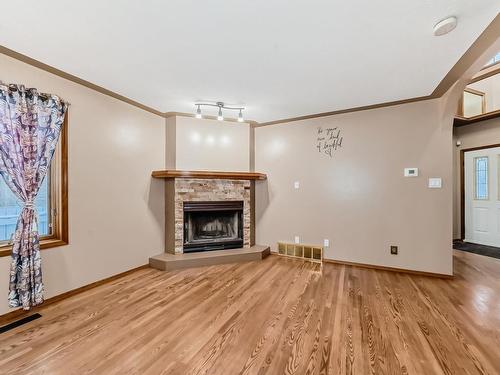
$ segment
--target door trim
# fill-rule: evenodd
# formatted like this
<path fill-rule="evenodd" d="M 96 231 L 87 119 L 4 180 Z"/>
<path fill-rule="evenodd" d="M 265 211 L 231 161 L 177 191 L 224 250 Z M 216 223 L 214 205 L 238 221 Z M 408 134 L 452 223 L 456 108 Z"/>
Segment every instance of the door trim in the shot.
<path fill-rule="evenodd" d="M 460 206 L 461 212 L 461 232 L 460 239 L 463 241 L 465 238 L 465 152 L 475 151 L 480 150 L 500 147 L 500 143 L 494 144 L 464 149 L 460 150 L 460 191 L 461 201 Z"/>

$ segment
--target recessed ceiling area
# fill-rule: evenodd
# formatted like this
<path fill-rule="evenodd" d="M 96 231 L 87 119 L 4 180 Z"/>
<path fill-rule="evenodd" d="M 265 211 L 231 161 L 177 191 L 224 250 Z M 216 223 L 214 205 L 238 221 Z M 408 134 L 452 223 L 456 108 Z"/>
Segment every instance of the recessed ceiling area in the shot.
<path fill-rule="evenodd" d="M 101 1 L 71 2 L 55 0 L 49 3 L 31 0 L 3 2 L 0 29 L 0 44 L 6 47 L 163 112 L 195 112 L 195 101 L 222 101 L 228 104 L 246 107 L 245 118 L 261 122 L 265 122 L 429 95 L 499 12 L 499 0 L 484 0 L 476 2 L 466 0 L 422 1 L 389 0 L 378 2 L 365 0 L 355 1 L 220 1 Z M 459 24 L 451 33 L 438 37 L 432 35 L 435 23 L 449 16 L 456 16 Z"/>

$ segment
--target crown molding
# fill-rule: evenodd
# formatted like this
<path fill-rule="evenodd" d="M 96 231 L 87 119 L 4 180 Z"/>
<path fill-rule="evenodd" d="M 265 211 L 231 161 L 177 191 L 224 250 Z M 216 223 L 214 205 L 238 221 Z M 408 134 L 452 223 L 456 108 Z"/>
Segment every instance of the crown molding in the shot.
<path fill-rule="evenodd" d="M 279 124 L 304 120 L 342 114 L 362 111 L 392 106 L 433 99 L 429 96 L 422 96 L 413 98 L 381 103 L 371 105 L 356 107 L 345 109 L 302 116 L 267 122 L 258 123 L 253 127 L 260 127 Z"/>
<path fill-rule="evenodd" d="M 497 41 L 500 35 L 500 14 L 498 14 L 478 38 L 469 48 L 446 75 L 436 87 L 430 95 L 357 107 L 301 116 L 260 123 L 252 120 L 243 121 L 250 124 L 253 128 L 303 120 L 374 109 L 393 106 L 439 98 L 443 96 L 465 73 L 487 48 Z M 100 86 L 58 69 L 15 51 L 0 45 L 0 53 L 53 74 L 81 85 L 129 104 L 164 118 L 176 116 L 189 117 L 194 117 L 194 114 L 178 112 L 162 112 Z M 216 119 L 216 116 L 204 116 L 204 118 L 211 119 Z M 224 121 L 237 122 L 237 119 L 226 119 Z"/>
<path fill-rule="evenodd" d="M 129 98 L 112 91 L 88 81 L 56 68 L 25 55 L 0 45 L 0 53 L 32 66 L 73 82 L 119 100 L 136 107 L 164 118 L 164 113 L 153 108 L 145 105 Z"/>
<path fill-rule="evenodd" d="M 497 15 L 476 40 L 458 61 L 433 91 L 430 96 L 436 98 L 443 96 L 455 83 L 463 77 L 466 72 L 488 48 L 496 42 L 500 36 L 500 14 Z"/>
<path fill-rule="evenodd" d="M 175 112 L 168 112 L 164 113 L 164 118 L 179 117 L 188 117 L 195 118 L 195 114 L 191 113 Z M 255 126 L 259 123 L 257 122 L 252 120 L 248 120 L 246 119 L 241 123 L 246 123 L 252 125 L 250 126 Z M 203 119 L 217 120 L 217 116 L 209 115 L 203 115 Z M 239 121 L 235 118 L 228 118 L 224 117 L 224 121 L 229 122 L 235 122 L 239 123 Z"/>
<path fill-rule="evenodd" d="M 498 14 L 446 75 L 437 86 L 430 95 L 370 105 L 339 110 L 284 119 L 267 122 L 259 123 L 254 127 L 259 127 L 286 123 L 308 119 L 323 117 L 367 110 L 393 106 L 415 102 L 440 98 L 458 81 L 478 58 L 491 46 L 497 41 L 500 35 L 500 14 Z"/>

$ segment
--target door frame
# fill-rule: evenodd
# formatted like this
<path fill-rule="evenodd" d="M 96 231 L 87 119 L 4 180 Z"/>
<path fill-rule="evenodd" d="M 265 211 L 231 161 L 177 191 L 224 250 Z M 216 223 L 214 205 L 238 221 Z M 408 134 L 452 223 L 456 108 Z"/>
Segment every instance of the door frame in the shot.
<path fill-rule="evenodd" d="M 460 187 L 461 205 L 460 203 L 461 211 L 461 232 L 460 239 L 463 241 L 465 238 L 465 152 L 475 151 L 480 150 L 500 147 L 500 143 L 496 143 L 498 144 L 494 144 L 469 148 L 460 150 Z"/>

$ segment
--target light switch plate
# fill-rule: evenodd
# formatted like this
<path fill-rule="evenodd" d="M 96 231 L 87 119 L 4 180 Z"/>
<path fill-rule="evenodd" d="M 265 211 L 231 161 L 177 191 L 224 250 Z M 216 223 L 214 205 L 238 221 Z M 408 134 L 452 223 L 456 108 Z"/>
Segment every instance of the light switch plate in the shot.
<path fill-rule="evenodd" d="M 300 237 L 299 236 L 295 236 L 294 242 L 297 244 L 301 243 L 300 242 Z"/>
<path fill-rule="evenodd" d="M 324 239 L 324 247 L 329 247 L 329 239 Z"/>
<path fill-rule="evenodd" d="M 407 177 L 417 177 L 419 174 L 419 169 L 417 168 L 411 167 L 413 168 L 405 168 L 404 171 L 404 176 Z"/>
<path fill-rule="evenodd" d="M 442 188 L 442 179 L 440 178 L 429 178 L 428 183 L 428 187 L 432 189 L 437 189 Z"/>
<path fill-rule="evenodd" d="M 300 182 L 299 181 L 295 181 L 294 183 L 294 187 L 295 189 L 299 189 L 300 187 Z"/>

